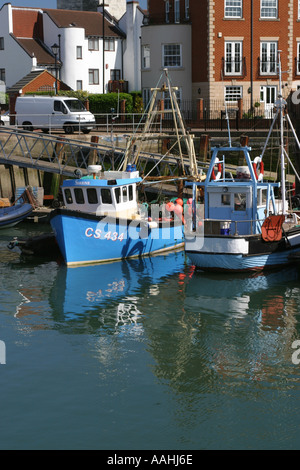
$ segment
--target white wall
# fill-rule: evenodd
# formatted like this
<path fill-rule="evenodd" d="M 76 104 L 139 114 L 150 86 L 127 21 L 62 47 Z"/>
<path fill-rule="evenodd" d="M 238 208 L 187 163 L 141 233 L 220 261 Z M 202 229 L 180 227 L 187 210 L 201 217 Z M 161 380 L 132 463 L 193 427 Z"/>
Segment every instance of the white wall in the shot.
<path fill-rule="evenodd" d="M 141 34 L 141 29 L 143 18 L 143 13 L 138 9 L 139 3 L 137 2 L 129 2 L 127 5 L 126 15 L 123 16 L 119 23 L 120 26 L 126 34 L 126 39 L 124 42 L 124 79 L 129 82 L 129 91 L 136 91 L 141 90 L 141 42 L 140 38 Z"/>
<path fill-rule="evenodd" d="M 191 25 L 174 25 L 171 24 L 167 25 L 161 25 L 145 26 L 141 27 L 142 33 L 141 45 L 150 45 L 150 68 L 146 69 L 142 69 L 142 87 L 147 89 L 155 87 L 163 71 L 162 52 L 162 48 L 163 44 L 182 44 L 182 67 L 176 68 L 169 67 L 169 74 L 173 86 L 181 88 L 182 92 L 181 96 L 183 100 L 189 100 L 192 98 L 191 93 L 192 86 L 191 37 Z"/>
<path fill-rule="evenodd" d="M 83 84 L 83 90 L 93 93 L 103 93 L 103 44 L 102 37 L 99 37 L 99 51 L 92 51 L 88 50 L 88 38 L 85 37 L 85 29 L 75 27 L 63 28 L 57 28 L 46 13 L 44 16 L 44 42 L 50 46 L 55 42 L 59 44 L 58 35 L 61 34 L 61 58 L 63 65 L 61 71 L 61 80 L 63 81 L 73 89 L 76 90 L 76 84 L 77 80 L 81 80 Z M 110 69 L 122 69 L 122 54 L 121 39 L 115 39 L 115 51 L 105 51 L 105 59 L 104 63 L 105 69 L 105 93 L 107 90 L 107 84 L 110 79 Z M 89 85 L 89 69 L 99 69 L 99 84 L 95 85 Z M 82 46 L 82 59 L 76 59 L 76 50 L 77 46 Z"/>
<path fill-rule="evenodd" d="M 0 11 L 0 36 L 4 38 L 4 50 L 0 50 L 0 68 L 5 68 L 5 78 L 6 88 L 9 88 L 31 71 L 33 63 L 33 60 L 15 40 L 9 35 L 12 31 L 12 11 L 11 4 L 5 4 Z"/>

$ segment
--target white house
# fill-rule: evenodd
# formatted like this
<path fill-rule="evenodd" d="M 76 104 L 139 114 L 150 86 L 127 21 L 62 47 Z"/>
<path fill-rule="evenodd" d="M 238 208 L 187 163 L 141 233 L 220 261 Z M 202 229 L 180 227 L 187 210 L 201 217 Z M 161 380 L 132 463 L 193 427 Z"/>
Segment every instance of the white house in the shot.
<path fill-rule="evenodd" d="M 53 73 L 58 72 L 58 77 L 75 91 L 81 89 L 93 93 L 105 93 L 113 90 L 112 85 L 122 87 L 121 91 L 130 91 L 140 89 L 140 48 L 139 44 L 140 30 L 144 16 L 138 2 L 129 2 L 126 6 L 126 0 L 113 0 L 105 2 L 105 11 L 104 18 L 101 11 L 85 11 L 15 7 L 9 3 L 4 5 L 0 10 L 0 80 L 4 81 L 7 89 L 35 68 L 47 69 Z M 55 44 L 59 47 L 55 56 L 51 47 Z M 118 20 L 111 14 L 109 10 L 122 16 Z"/>

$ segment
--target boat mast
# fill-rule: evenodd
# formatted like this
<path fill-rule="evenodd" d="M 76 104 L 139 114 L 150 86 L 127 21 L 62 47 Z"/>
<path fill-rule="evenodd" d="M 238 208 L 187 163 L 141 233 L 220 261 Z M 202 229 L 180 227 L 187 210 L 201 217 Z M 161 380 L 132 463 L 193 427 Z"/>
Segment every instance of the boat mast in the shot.
<path fill-rule="evenodd" d="M 159 111 L 154 109 L 158 92 L 164 93 L 168 91 L 171 104 L 171 111 L 173 118 L 181 163 L 184 174 L 185 174 L 182 150 L 181 141 L 182 138 L 185 142 L 188 153 L 189 159 L 190 174 L 194 177 L 198 177 L 198 170 L 193 140 L 191 135 L 186 132 L 176 95 L 177 88 L 171 86 L 170 80 L 167 69 L 164 69 L 164 73 L 166 78 L 166 82 L 160 88 L 158 87 L 150 90 L 153 92 L 150 102 L 146 121 L 140 137 L 136 136 L 129 142 L 125 151 L 123 169 L 125 170 L 128 162 L 131 158 L 132 148 L 137 141 L 136 150 L 133 163 L 137 164 L 140 154 L 144 137 L 148 133 L 156 115 L 165 113 L 168 111 Z M 180 129 L 181 135 L 178 133 Z"/>
<path fill-rule="evenodd" d="M 286 215 L 285 204 L 285 199 L 286 187 L 285 180 L 286 176 L 285 165 L 285 160 L 284 137 L 283 131 L 284 123 L 284 109 L 287 103 L 282 96 L 282 79 L 281 62 L 281 58 L 280 54 L 281 52 L 279 49 L 278 54 L 278 60 L 279 82 L 279 86 L 278 99 L 275 104 L 278 110 L 279 108 L 280 120 L 280 139 L 281 161 L 281 184 L 282 206 L 282 214 Z"/>

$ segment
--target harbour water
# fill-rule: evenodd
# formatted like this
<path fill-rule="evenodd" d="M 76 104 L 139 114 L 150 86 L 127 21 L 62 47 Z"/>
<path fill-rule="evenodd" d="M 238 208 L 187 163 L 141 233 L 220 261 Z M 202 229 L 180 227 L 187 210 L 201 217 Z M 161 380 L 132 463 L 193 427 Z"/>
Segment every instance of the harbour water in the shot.
<path fill-rule="evenodd" d="M 300 401 L 300 366 L 295 341 L 300 340 L 300 291 L 299 268 L 293 267 L 260 275 L 215 275 L 195 271 L 182 252 L 162 256 L 89 267 L 66 268 L 60 259 L 25 259 L 16 250 L 11 251 L 6 247 L 13 237 L 32 235 L 33 225 L 23 224 L 0 233 L 0 341 L 6 352 L 0 359 L 0 449 L 69 449 L 124 450 L 279 449 L 299 449 Z"/>

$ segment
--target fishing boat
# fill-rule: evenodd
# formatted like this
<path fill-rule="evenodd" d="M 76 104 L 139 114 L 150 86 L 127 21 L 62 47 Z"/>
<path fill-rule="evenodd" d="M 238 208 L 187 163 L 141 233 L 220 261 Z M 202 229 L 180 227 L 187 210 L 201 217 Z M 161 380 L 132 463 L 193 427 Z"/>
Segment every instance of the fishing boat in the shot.
<path fill-rule="evenodd" d="M 285 149 L 283 134 L 284 119 L 290 125 L 299 148 L 300 145 L 285 107 L 287 103 L 279 93 L 276 105 L 276 112 L 261 155 L 253 158 L 249 146 L 233 147 L 229 135 L 229 145 L 213 148 L 210 165 L 204 182 L 187 182 L 193 189 L 192 218 L 185 232 L 185 252 L 195 266 L 203 270 L 240 271 L 261 270 L 280 267 L 293 262 L 293 258 L 300 249 L 300 218 L 289 209 L 286 198 L 285 169 L 287 158 L 296 173 Z M 281 179 L 279 183 L 263 181 L 264 173 L 263 158 L 274 124 L 280 117 Z M 233 176 L 232 166 L 228 170 L 228 164 L 232 163 L 237 155 L 242 163 L 236 170 L 236 176 Z M 204 194 L 204 203 L 202 207 L 198 202 L 200 187 Z M 281 90 L 281 68 L 279 51 L 278 63 L 279 77 L 279 90 Z"/>
<path fill-rule="evenodd" d="M 3 207 L 0 207 L 0 229 L 12 227 L 16 225 L 20 222 L 27 218 L 32 212 L 35 207 L 34 199 L 32 193 L 28 187 L 21 196 L 17 200 L 14 204 L 4 204 Z"/>
<path fill-rule="evenodd" d="M 176 96 L 176 88 L 171 86 L 167 71 L 165 71 L 166 82 L 162 86 L 154 88 L 143 131 L 140 138 L 136 135 L 131 140 L 125 150 L 122 165 L 118 170 L 102 171 L 101 165 L 89 165 L 87 175 L 64 181 L 62 187 L 64 207 L 56 209 L 50 216 L 50 222 L 62 255 L 67 265 L 74 265 L 98 263 L 155 254 L 176 249 L 184 245 L 183 234 L 182 205 L 178 204 L 178 213 L 174 215 L 164 206 L 155 211 L 145 211 L 145 207 L 138 202 L 138 187 L 146 179 L 141 177 L 137 168 L 142 139 L 147 133 L 148 139 L 150 126 L 153 121 L 153 116 L 159 114 L 158 107 L 157 93 L 168 91 L 172 105 L 172 109 L 178 141 L 185 140 L 189 153 L 189 166 L 192 170 L 190 177 L 197 173 L 197 167 L 195 153 L 190 136 L 185 132 Z M 177 124 L 179 115 L 180 136 Z"/>

